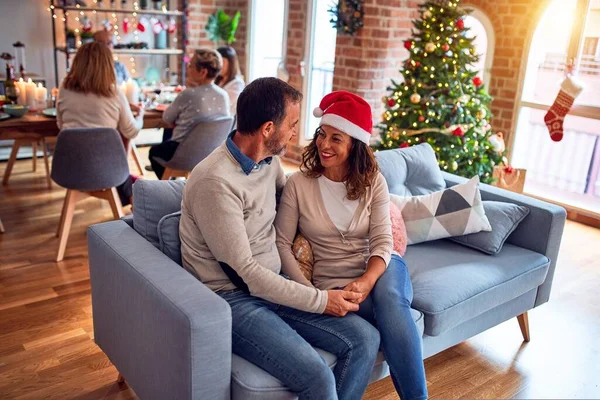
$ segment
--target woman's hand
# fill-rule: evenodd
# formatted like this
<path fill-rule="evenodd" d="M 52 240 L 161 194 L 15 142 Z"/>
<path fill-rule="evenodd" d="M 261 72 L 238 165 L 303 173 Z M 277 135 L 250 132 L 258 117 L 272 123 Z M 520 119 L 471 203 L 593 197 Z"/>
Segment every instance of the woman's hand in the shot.
<path fill-rule="evenodd" d="M 142 113 L 143 113 L 144 110 L 142 105 L 140 104 L 137 105 L 133 104 L 130 103 L 129 105 L 131 110 L 134 115 L 138 115 Z"/>
<path fill-rule="evenodd" d="M 358 299 L 357 304 L 361 303 L 367 298 L 374 286 L 376 281 L 374 281 L 367 276 L 365 274 L 359 278 L 345 286 L 343 290 L 354 292 L 360 294 L 360 298 Z"/>

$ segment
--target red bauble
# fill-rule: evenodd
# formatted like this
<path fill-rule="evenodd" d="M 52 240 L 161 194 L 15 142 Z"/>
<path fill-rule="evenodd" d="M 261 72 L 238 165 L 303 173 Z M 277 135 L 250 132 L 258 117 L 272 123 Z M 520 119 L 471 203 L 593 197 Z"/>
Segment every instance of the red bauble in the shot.
<path fill-rule="evenodd" d="M 415 68 L 416 68 L 420 67 L 421 63 L 418 61 L 416 61 L 415 64 Z"/>
<path fill-rule="evenodd" d="M 407 143 L 401 143 L 399 146 L 399 148 L 407 148 L 411 146 Z"/>
<path fill-rule="evenodd" d="M 391 108 L 395 106 L 396 104 L 395 100 L 393 98 L 389 98 L 387 101 L 387 106 Z"/>
<path fill-rule="evenodd" d="M 456 21 L 456 24 L 457 28 L 462 29 L 460 30 L 464 29 L 464 20 L 462 19 L 460 19 Z"/>
<path fill-rule="evenodd" d="M 412 41 L 408 40 L 407 40 L 405 41 L 404 42 L 404 47 L 408 50 L 410 50 L 411 49 L 413 45 Z"/>
<path fill-rule="evenodd" d="M 445 52 L 447 52 L 450 48 L 448 44 L 443 44 L 442 46 L 442 50 Z"/>
<path fill-rule="evenodd" d="M 453 135 L 461 137 L 464 136 L 465 133 L 462 127 L 459 126 L 454 130 L 452 132 Z"/>
<path fill-rule="evenodd" d="M 474 77 L 472 81 L 475 86 L 478 87 L 482 85 L 483 83 L 482 79 L 479 77 Z"/>
<path fill-rule="evenodd" d="M 420 122 L 424 122 L 425 121 L 425 117 L 422 115 L 421 114 L 418 118 L 419 123 Z"/>

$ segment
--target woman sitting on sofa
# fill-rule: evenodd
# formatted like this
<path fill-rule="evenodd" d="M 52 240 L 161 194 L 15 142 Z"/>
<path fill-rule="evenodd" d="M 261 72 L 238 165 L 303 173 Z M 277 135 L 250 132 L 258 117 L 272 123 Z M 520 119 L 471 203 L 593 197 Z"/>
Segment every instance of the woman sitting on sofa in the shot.
<path fill-rule="evenodd" d="M 420 335 L 411 314 L 412 287 L 406 265 L 400 256 L 392 253 L 392 234 L 389 210 L 389 194 L 385 179 L 380 172 L 375 158 L 368 144 L 372 128 L 371 108 L 363 98 L 349 92 L 339 91 L 325 96 L 313 114 L 322 119 L 313 140 L 304 150 L 301 171 L 291 176 L 283 192 L 276 219 L 277 244 L 282 264 L 282 272 L 298 282 L 321 289 L 343 288 L 361 294 L 359 315 L 373 324 L 380 332 L 383 351 L 389 366 L 394 385 L 403 400 L 427 399 L 427 391 Z M 298 230 L 311 245 L 314 256 L 312 283 L 302 273 L 292 251 L 292 244 Z"/>

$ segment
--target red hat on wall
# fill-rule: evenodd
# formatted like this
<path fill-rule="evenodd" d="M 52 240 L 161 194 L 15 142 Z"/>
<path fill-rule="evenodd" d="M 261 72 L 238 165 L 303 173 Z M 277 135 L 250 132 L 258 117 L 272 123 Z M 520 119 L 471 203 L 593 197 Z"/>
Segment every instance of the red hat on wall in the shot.
<path fill-rule="evenodd" d="M 313 115 L 318 118 L 321 118 L 320 125 L 329 125 L 368 145 L 371 135 L 373 123 L 371 107 L 363 98 L 355 94 L 345 91 L 335 91 L 325 96 L 321 101 L 319 106 L 313 110 Z"/>

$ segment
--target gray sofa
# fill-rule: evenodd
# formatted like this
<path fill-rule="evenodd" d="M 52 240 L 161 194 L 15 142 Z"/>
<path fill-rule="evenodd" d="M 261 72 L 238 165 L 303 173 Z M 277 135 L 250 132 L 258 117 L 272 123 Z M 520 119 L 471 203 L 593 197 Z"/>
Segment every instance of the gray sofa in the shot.
<path fill-rule="evenodd" d="M 228 304 L 178 265 L 180 258 L 177 233 L 183 181 L 139 181 L 134 186 L 135 212 L 133 218 L 94 225 L 89 228 L 88 235 L 95 340 L 141 399 L 288 399 L 294 397 L 280 382 L 262 370 L 231 353 L 231 318 Z M 508 239 L 499 254 L 491 256 L 448 240 L 440 240 L 409 246 L 405 258 L 410 271 L 414 290 L 413 312 L 417 324 L 423 335 L 424 357 L 429 357 L 518 315 L 524 337 L 528 336 L 527 311 L 548 301 L 566 215 L 563 208 L 486 185 L 480 185 L 483 200 L 510 202 L 528 207 L 530 212 Z M 430 145 L 421 145 L 406 149 L 378 152 L 377 157 L 391 192 L 400 195 L 423 195 L 467 180 L 439 171 Z M 381 354 L 370 378 L 375 381 L 388 375 L 388 368 Z M 332 355 L 316 349 L 331 366 L 336 362 Z"/>

